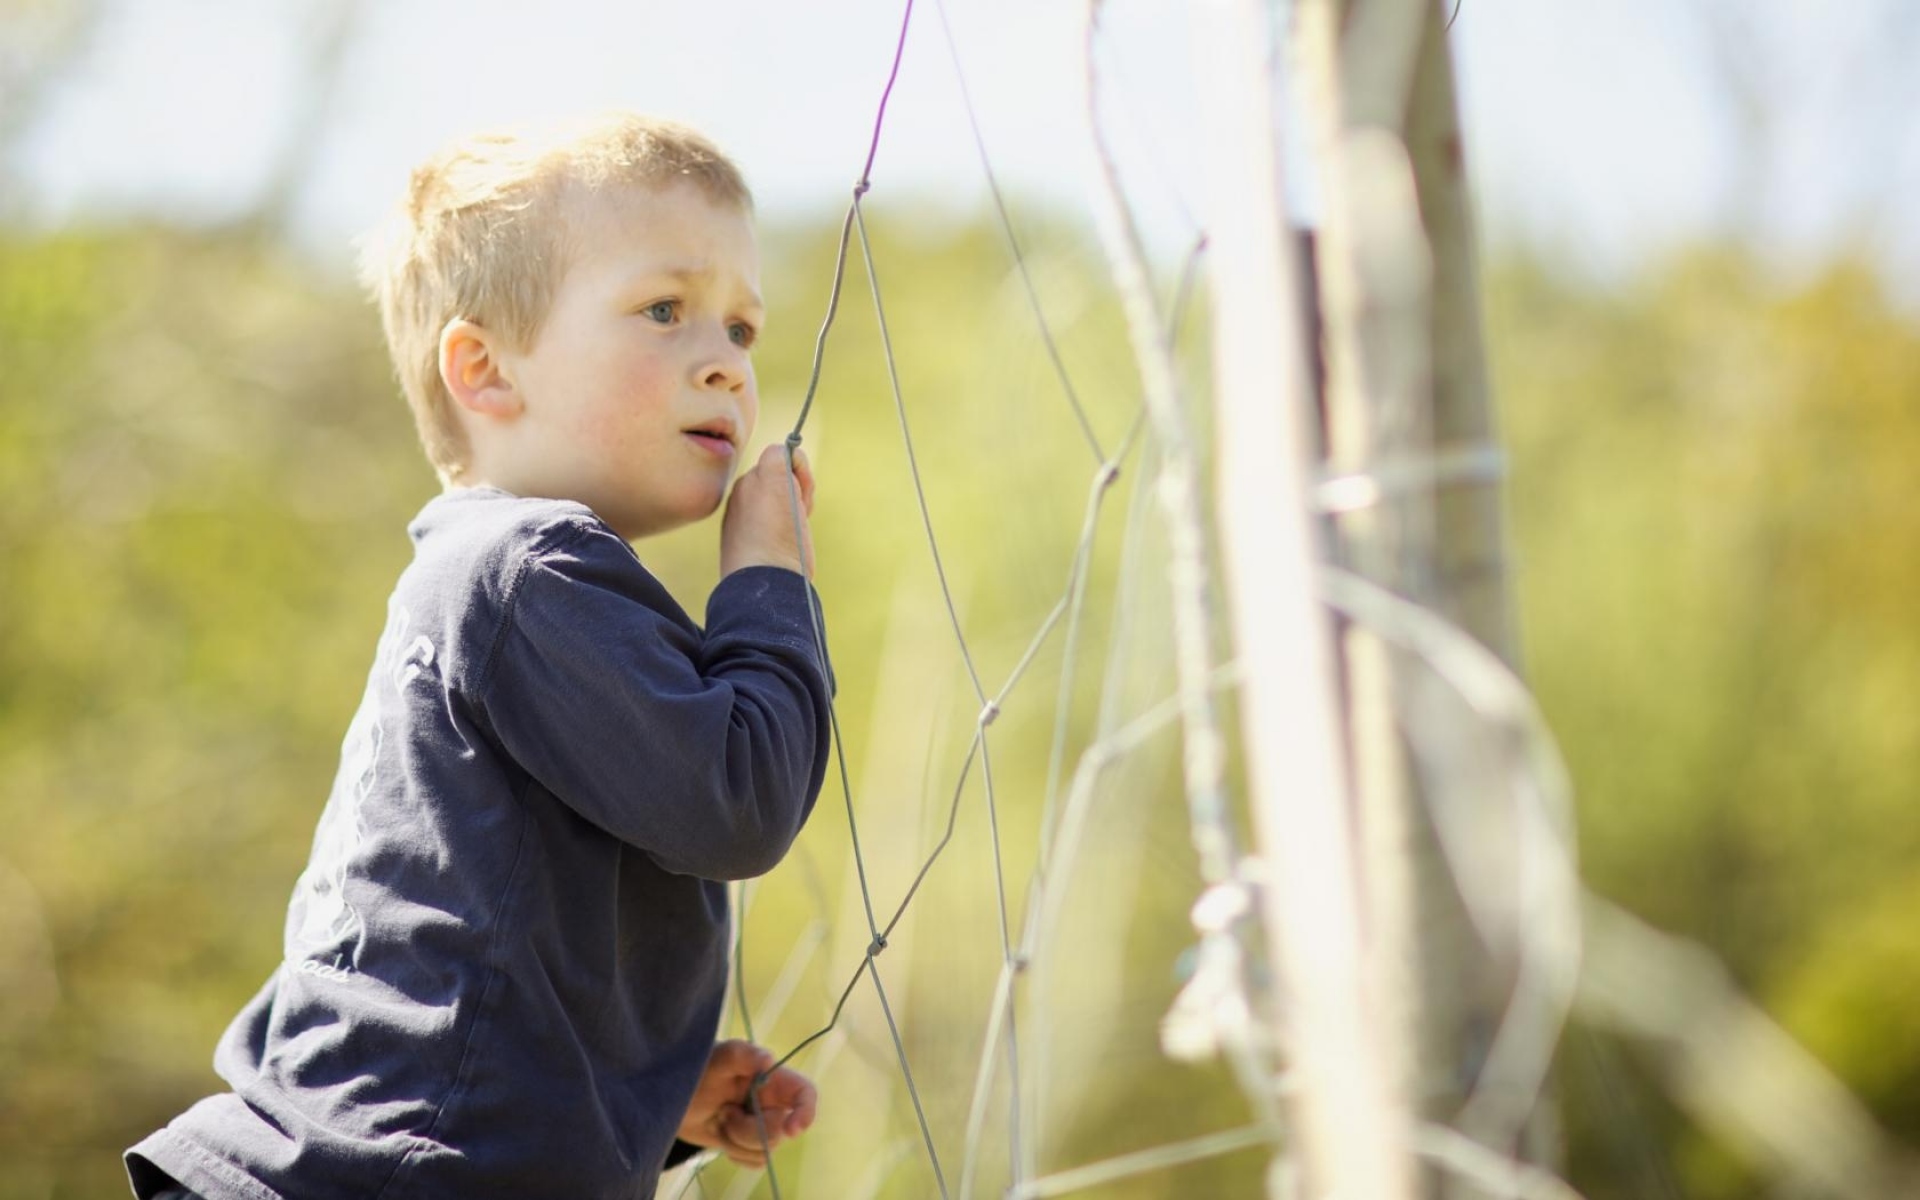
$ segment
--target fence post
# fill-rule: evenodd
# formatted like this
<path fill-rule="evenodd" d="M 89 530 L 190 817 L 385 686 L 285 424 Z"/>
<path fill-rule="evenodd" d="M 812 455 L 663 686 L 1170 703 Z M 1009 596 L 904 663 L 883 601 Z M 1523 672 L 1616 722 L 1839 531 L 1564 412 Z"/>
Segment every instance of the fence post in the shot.
<path fill-rule="evenodd" d="M 1288 1064 L 1289 1130 L 1309 1194 L 1385 1200 L 1411 1200 L 1413 1173 L 1398 1072 L 1387 1058 L 1396 1039 L 1381 1037 L 1384 1009 L 1373 959 L 1349 802 L 1328 619 L 1315 596 L 1313 522 L 1307 510 L 1313 459 L 1308 431 L 1312 400 L 1303 291 L 1281 193 L 1268 8 L 1257 0 L 1215 0 L 1204 7 L 1199 43 L 1210 245 L 1218 520 L 1235 648 L 1241 667 L 1240 713 L 1257 837 L 1265 867 L 1265 925 L 1282 998 L 1279 1029 Z M 1278 1171 L 1269 1191 L 1279 1197 Z"/>

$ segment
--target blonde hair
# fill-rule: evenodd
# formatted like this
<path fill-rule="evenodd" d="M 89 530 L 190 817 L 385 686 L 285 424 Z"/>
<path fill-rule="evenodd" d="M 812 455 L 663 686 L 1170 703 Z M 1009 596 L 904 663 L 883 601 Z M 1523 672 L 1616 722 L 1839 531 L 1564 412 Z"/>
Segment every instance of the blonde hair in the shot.
<path fill-rule="evenodd" d="M 439 371 L 439 340 L 447 321 L 467 318 L 502 336 L 518 351 L 532 348 L 575 247 L 567 236 L 569 207 L 604 189 L 621 186 L 661 187 L 681 178 L 696 184 L 714 201 L 751 212 L 751 196 L 736 166 L 701 133 L 675 122 L 620 112 L 538 129 L 514 126 L 457 139 L 413 171 L 406 196 L 387 222 L 361 241 L 362 278 L 378 303 L 391 358 L 429 460 L 445 483 L 458 482 L 468 466 L 469 446 Z"/>

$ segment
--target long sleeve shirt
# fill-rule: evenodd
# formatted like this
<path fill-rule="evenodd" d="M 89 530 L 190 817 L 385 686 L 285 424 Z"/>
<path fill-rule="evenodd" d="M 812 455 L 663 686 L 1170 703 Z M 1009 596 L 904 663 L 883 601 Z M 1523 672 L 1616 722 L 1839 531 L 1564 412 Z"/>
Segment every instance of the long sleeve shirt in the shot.
<path fill-rule="evenodd" d="M 717 1032 L 727 971 L 727 881 L 761 874 L 778 863 L 807 819 L 825 772 L 830 684 L 816 638 L 817 604 L 800 574 L 764 566 L 734 572 L 711 593 L 703 632 L 612 530 L 581 505 L 476 488 L 436 497 L 409 527 L 416 553 L 390 598 L 387 624 L 286 922 L 284 960 L 219 1041 L 214 1066 L 232 1091 L 203 1100 L 128 1152 L 128 1169 L 142 1196 L 165 1174 L 212 1200 L 401 1200 L 649 1198 Z"/>

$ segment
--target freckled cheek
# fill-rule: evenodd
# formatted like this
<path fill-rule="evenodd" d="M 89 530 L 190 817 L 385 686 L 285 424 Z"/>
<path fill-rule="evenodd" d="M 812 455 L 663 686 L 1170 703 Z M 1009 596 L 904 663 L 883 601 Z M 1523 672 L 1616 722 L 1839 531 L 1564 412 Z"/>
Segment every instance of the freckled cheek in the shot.
<path fill-rule="evenodd" d="M 576 427 L 577 435 L 618 454 L 659 439 L 665 423 L 671 422 L 673 393 L 657 363 L 650 360 L 608 363 L 592 384 L 595 398 L 579 412 Z"/>

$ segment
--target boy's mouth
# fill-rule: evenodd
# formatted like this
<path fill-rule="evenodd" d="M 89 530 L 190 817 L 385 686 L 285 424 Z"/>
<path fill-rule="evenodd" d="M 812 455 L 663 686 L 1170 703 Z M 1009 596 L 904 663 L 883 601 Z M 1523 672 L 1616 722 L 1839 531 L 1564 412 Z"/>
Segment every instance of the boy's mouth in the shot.
<path fill-rule="evenodd" d="M 712 452 L 730 455 L 733 453 L 735 432 L 733 424 L 730 420 L 721 418 L 685 429 L 683 433 Z"/>

